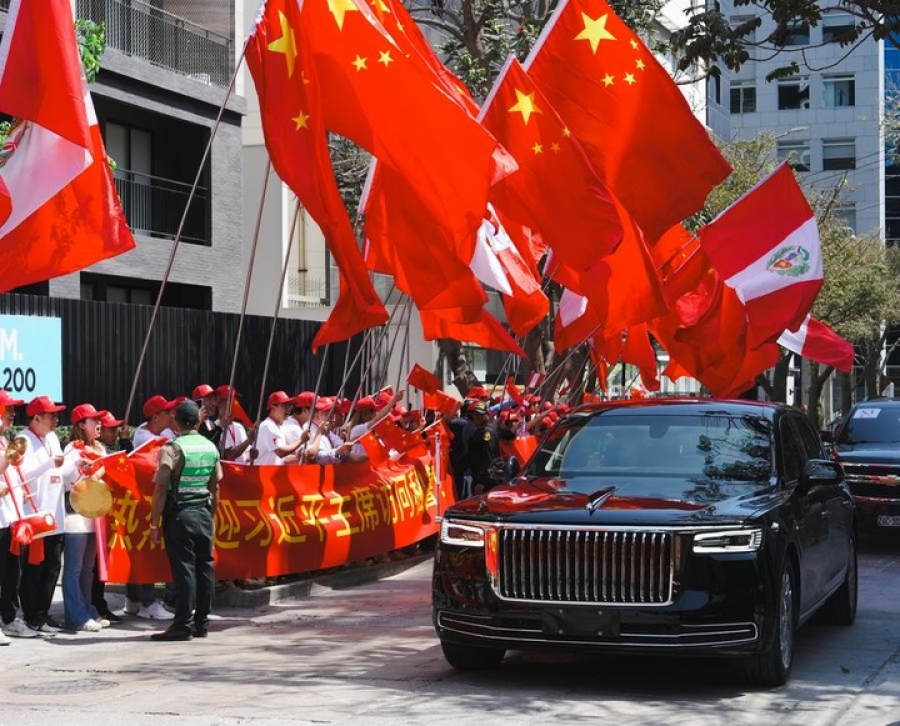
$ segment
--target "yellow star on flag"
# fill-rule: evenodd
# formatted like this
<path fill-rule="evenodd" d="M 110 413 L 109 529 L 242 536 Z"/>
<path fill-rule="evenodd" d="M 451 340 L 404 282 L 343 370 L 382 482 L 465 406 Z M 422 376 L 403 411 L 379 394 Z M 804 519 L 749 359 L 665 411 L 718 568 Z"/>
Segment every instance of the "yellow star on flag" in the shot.
<path fill-rule="evenodd" d="M 584 24 L 584 29 L 574 38 L 577 40 L 589 40 L 592 50 L 592 52 L 596 54 L 600 40 L 615 40 L 615 38 L 606 28 L 606 24 L 609 17 L 608 13 L 603 15 L 597 19 L 593 19 L 585 13 L 581 13 Z"/>
<path fill-rule="evenodd" d="M 355 59 L 352 63 L 358 72 L 364 69 L 367 69 L 366 62 L 367 64 L 367 58 L 357 55 Z"/>
<path fill-rule="evenodd" d="M 297 52 L 294 32 L 285 16 L 280 10 L 278 14 L 282 33 L 280 38 L 272 42 L 267 46 L 269 51 L 285 54 L 287 69 L 290 78 L 293 74 Z"/>
<path fill-rule="evenodd" d="M 638 45 L 637 41 L 633 38 L 631 39 L 630 39 L 629 43 L 632 49 L 636 50 L 638 49 Z"/>
<path fill-rule="evenodd" d="M 537 156 L 537 154 L 541 154 L 543 151 L 543 147 L 540 143 L 536 143 L 532 148 L 532 150 Z"/>
<path fill-rule="evenodd" d="M 606 74 L 603 79 L 603 82 L 604 86 L 608 87 L 614 84 L 614 76 L 610 75 L 611 74 Z"/>
<path fill-rule="evenodd" d="M 534 105 L 534 99 L 535 93 L 527 94 L 518 89 L 514 89 L 518 100 L 508 111 L 510 113 L 522 113 L 524 124 L 527 125 L 530 119 L 531 114 L 536 113 L 541 113 L 541 110 Z"/>
<path fill-rule="evenodd" d="M 642 71 L 645 69 L 645 65 L 643 61 L 639 58 L 636 61 L 636 65 L 637 69 Z"/>
<path fill-rule="evenodd" d="M 380 52 L 380 57 L 378 62 L 383 63 L 385 67 L 388 67 L 390 63 L 395 60 L 390 56 L 390 51 Z"/>
<path fill-rule="evenodd" d="M 636 81 L 634 75 L 630 73 L 626 73 L 624 77 L 625 82 L 629 84 L 629 85 L 633 85 Z"/>
<path fill-rule="evenodd" d="M 328 7 L 335 19 L 340 30 L 342 30 L 346 12 L 359 12 L 353 0 L 327 0 Z"/>
<path fill-rule="evenodd" d="M 566 127 L 564 127 L 562 131 L 562 135 L 567 138 L 571 136 L 571 131 Z"/>
<path fill-rule="evenodd" d="M 308 128 L 308 121 L 310 117 L 308 114 L 306 114 L 301 110 L 297 116 L 292 118 L 295 123 L 295 130 L 299 131 L 302 128 Z"/>
<path fill-rule="evenodd" d="M 386 14 L 390 14 L 390 10 L 389 6 L 384 3 L 383 0 L 373 0 L 369 3 L 372 7 L 381 12 Z"/>
<path fill-rule="evenodd" d="M 559 143 L 555 142 L 551 144 L 551 148 L 554 153 L 556 153 L 560 152 L 561 148 Z"/>

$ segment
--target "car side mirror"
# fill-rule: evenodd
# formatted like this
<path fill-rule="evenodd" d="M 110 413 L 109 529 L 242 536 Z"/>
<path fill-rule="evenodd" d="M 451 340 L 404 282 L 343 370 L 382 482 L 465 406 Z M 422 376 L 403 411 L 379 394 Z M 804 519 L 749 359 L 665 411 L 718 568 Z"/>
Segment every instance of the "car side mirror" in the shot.
<path fill-rule="evenodd" d="M 815 485 L 832 485 L 839 484 L 844 478 L 843 471 L 839 463 L 833 461 L 822 459 L 810 459 L 805 465 L 799 481 L 798 488 L 802 493 L 808 493 Z"/>
<path fill-rule="evenodd" d="M 521 465 L 518 459 L 515 456 L 507 458 L 504 464 L 504 473 L 508 481 L 510 481 L 516 477 L 521 472 Z"/>

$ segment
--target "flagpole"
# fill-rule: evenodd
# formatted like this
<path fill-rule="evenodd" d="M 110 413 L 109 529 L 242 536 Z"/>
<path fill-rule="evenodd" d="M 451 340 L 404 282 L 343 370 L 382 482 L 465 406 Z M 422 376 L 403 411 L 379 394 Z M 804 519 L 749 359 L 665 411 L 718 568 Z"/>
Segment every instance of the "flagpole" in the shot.
<path fill-rule="evenodd" d="M 150 339 L 155 325 L 165 288 L 172 271 L 177 250 L 181 240 L 183 231 L 190 208 L 200 182 L 205 163 L 209 157 L 216 134 L 219 128 L 228 102 L 234 92 L 237 77 L 243 63 L 250 38 L 248 37 L 235 64 L 235 68 L 225 95 L 210 133 L 209 139 L 199 164 L 196 176 L 187 198 L 182 216 L 174 239 L 169 257 L 152 312 L 147 332 L 142 346 L 125 410 L 124 419 L 128 421 L 135 395 L 138 381 L 145 361 Z"/>

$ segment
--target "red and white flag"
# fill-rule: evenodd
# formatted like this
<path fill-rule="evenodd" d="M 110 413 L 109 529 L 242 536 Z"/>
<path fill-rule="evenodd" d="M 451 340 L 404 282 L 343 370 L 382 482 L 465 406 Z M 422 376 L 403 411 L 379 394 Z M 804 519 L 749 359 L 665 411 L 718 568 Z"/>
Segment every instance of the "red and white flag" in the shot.
<path fill-rule="evenodd" d="M 747 348 L 753 349 L 774 341 L 786 330 L 796 330 L 807 316 L 823 283 L 823 268 L 820 242 L 815 217 L 789 166 L 785 162 L 698 233 L 702 247 L 714 267 L 721 275 L 726 285 L 734 289 L 747 308 Z"/>
<path fill-rule="evenodd" d="M 845 373 L 851 373 L 854 361 L 854 348 L 852 344 L 836 333 L 827 325 L 809 315 L 796 332 L 786 331 L 776 340 L 780 345 L 788 350 L 811 360 L 831 366 Z"/>
<path fill-rule="evenodd" d="M 11 4 L 0 49 L 0 110 L 17 119 L 0 154 L 0 198 L 0 292 L 71 272 L 134 248 L 135 243 L 122 213 L 93 106 L 81 66 L 69 0 L 14 0 Z"/>

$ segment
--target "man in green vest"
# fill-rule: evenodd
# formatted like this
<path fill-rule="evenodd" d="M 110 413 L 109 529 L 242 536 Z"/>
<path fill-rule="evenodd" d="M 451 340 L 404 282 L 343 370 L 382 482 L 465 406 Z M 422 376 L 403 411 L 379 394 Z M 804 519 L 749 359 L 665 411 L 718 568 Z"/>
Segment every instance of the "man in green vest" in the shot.
<path fill-rule="evenodd" d="M 153 634 L 150 639 L 161 641 L 178 641 L 207 636 L 209 615 L 214 591 L 213 550 L 214 518 L 218 497 L 218 484 L 222 475 L 217 446 L 198 433 L 200 411 L 196 403 L 186 399 L 176 407 L 173 417 L 177 435 L 160 449 L 155 477 L 150 529 L 152 541 L 158 541 L 161 527 L 165 537 L 166 549 L 175 586 L 175 616 L 170 627 L 164 631 Z"/>

